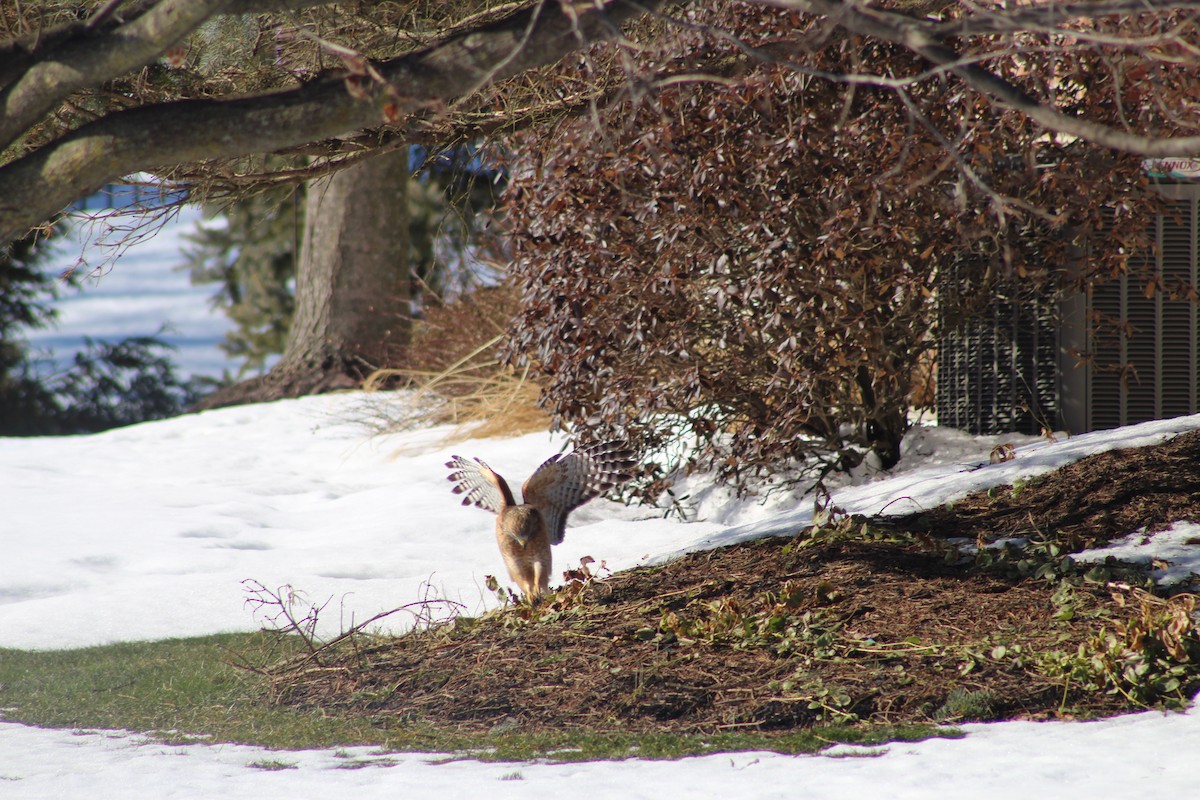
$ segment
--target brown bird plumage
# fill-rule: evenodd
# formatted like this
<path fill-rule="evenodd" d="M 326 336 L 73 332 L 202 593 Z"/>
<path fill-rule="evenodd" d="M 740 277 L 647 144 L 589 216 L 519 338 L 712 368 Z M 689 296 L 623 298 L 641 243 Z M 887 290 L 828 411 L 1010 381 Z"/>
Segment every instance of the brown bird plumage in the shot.
<path fill-rule="evenodd" d="M 464 495 L 463 504 L 476 506 L 497 513 L 496 532 L 497 541 L 510 576 L 528 598 L 535 598 L 548 589 L 552 562 L 551 545 L 559 544 L 565 536 L 566 519 L 570 512 L 614 485 L 629 479 L 635 462 L 632 452 L 614 441 L 584 447 L 566 455 L 556 454 L 542 463 L 522 486 L 522 503 L 517 503 L 505 479 L 480 460 L 453 456 L 446 466 L 452 469 L 449 480 L 454 483 L 452 492 Z"/>

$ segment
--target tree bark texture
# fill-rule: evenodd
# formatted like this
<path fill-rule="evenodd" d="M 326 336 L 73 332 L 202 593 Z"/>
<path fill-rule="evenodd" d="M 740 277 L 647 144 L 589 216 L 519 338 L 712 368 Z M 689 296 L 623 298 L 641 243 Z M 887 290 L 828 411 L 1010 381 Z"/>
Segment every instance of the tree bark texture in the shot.
<path fill-rule="evenodd" d="M 410 176 L 406 150 L 368 159 L 308 185 L 305 221 L 296 277 L 296 308 L 283 358 L 264 376 L 220 390 L 204 400 L 199 407 L 206 408 L 299 396 L 337 389 L 357 387 L 374 369 L 401 364 L 411 331 L 409 242 L 406 186 Z"/>
<path fill-rule="evenodd" d="M 409 176 L 406 150 L 371 159 L 313 183 L 308 187 L 306 220 L 297 275 L 297 307 L 281 366 L 319 362 L 333 356 L 356 361 L 369 371 L 388 364 L 407 346 L 411 322 L 407 198 L 406 186 Z"/>
<path fill-rule="evenodd" d="M 73 92 L 148 64 L 206 20 L 229 5 L 231 0 L 167 0 L 133 21 L 105 35 L 76 40 L 63 45 L 55 59 L 42 61 L 27 69 L 15 82 L 0 89 L 0 150 L 8 145 Z"/>

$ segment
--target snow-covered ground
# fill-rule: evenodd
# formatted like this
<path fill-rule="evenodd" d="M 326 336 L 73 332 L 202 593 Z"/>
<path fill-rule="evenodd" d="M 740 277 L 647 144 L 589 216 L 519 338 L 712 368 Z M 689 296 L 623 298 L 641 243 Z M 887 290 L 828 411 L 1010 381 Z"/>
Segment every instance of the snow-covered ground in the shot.
<path fill-rule="evenodd" d="M 817 756 L 785 756 L 769 753 L 737 753 L 664 761 L 636 760 L 571 764 L 515 764 L 462 761 L 436 763 L 436 757 L 419 754 L 380 755 L 364 747 L 339 751 L 269 752 L 244 746 L 167 746 L 112 732 L 73 733 L 32 729 L 0 722 L 0 794 L 7 800 L 103 799 L 190 800 L 234 797 L 255 800 L 384 800 L 485 798 L 489 800 L 586 798 L 590 800 L 664 800 L 668 798 L 827 800 L 942 800 L 946 798 L 1100 800 L 1146 796 L 1187 798 L 1195 791 L 1196 771 L 1193 759 L 1200 744 L 1200 714 L 1145 713 L 1091 723 L 1009 723 L 965 726 L 965 739 L 937 739 L 878 748 L 840 747 Z M 295 767 L 268 771 L 251 766 L 267 760 Z"/>
<path fill-rule="evenodd" d="M 547 434 L 446 444 L 447 428 L 372 437 L 354 420 L 386 396 L 355 393 L 212 411 L 88 436 L 0 440 L 0 530 L 5 546 L 0 568 L 0 646 L 46 649 L 257 628 L 261 622 L 247 605 L 243 580 L 297 588 L 325 607 L 326 631 L 432 595 L 456 600 L 473 613 L 493 602 L 483 578 L 504 575 L 491 533 L 492 518 L 451 495 L 443 464 L 452 453 L 479 457 L 517 482 L 564 442 Z M 973 797 L 1049 796 L 1111 797 L 1152 787 L 1162 793 L 1191 791 L 1196 779 L 1189 754 L 1200 745 L 1200 712 L 1148 713 L 1091 723 L 1009 723 L 966 726 L 967 738 L 834 751 L 848 757 L 735 754 L 666 762 L 498 765 L 469 762 L 434 764 L 430 756 L 350 754 L 376 761 L 369 769 L 341 769 L 347 758 L 332 752 L 270 753 L 251 747 L 158 744 L 112 732 L 45 731 L 0 722 L 0 796 L 8 798 L 95 796 L 101 787 L 122 798 L 209 797 L 231 792 L 258 798 L 321 795 L 325 797 L 550 796 L 578 790 L 596 797 L 704 796 L 925 797 L 968 790 Z M 1048 470 L 1099 449 L 1155 443 L 1200 425 L 1200 415 L 1052 442 L 1024 439 L 1011 462 L 988 464 L 992 441 L 936 429 L 915 431 L 901 474 L 841 489 L 834 501 L 848 511 L 909 510 Z M 793 531 L 811 517 L 812 501 L 775 497 L 764 505 L 736 500 L 696 484 L 697 519 L 686 522 L 597 500 L 576 512 L 555 560 L 565 567 L 589 555 L 615 569 L 764 534 Z M 1200 571 L 1193 548 L 1174 540 L 1176 569 Z M 251 765 L 262 760 L 293 762 L 297 769 L 265 772 Z M 396 614 L 383 627 L 404 628 L 404 614 Z"/>

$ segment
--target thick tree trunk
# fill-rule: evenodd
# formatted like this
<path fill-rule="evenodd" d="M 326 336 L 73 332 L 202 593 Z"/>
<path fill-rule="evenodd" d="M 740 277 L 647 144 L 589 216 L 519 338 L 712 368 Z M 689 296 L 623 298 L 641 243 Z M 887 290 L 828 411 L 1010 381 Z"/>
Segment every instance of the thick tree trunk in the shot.
<path fill-rule="evenodd" d="M 394 360 L 408 343 L 411 322 L 408 257 L 409 252 L 406 189 L 409 172 L 406 150 L 379 157 L 315 182 L 308 189 L 306 219 L 296 286 L 297 306 L 280 368 L 285 370 L 325 364 L 331 359 L 340 360 L 363 375 Z"/>
<path fill-rule="evenodd" d="M 310 184 L 307 191 L 305 222 L 296 279 L 296 308 L 283 358 L 264 376 L 216 392 L 197 406 L 206 408 L 291 397 L 356 386 L 376 368 L 400 365 L 409 337 L 411 324 L 407 198 L 408 164 L 406 150 L 370 159 Z"/>

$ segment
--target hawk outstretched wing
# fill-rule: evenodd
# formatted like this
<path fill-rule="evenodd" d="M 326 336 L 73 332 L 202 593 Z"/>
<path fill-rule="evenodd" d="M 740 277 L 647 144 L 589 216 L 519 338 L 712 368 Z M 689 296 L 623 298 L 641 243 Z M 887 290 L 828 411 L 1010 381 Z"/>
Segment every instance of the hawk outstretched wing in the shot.
<path fill-rule="evenodd" d="M 515 504 L 512 493 L 505 479 L 489 467 L 486 463 L 479 459 L 468 460 L 455 454 L 445 465 L 453 470 L 447 478 L 453 482 L 452 492 L 464 495 L 462 505 L 474 505 L 498 514 L 505 508 Z"/>
<path fill-rule="evenodd" d="M 523 502 L 535 506 L 544 517 L 552 545 L 561 543 L 565 535 L 566 518 L 571 511 L 613 486 L 630 478 L 630 471 L 636 463 L 632 452 L 616 442 L 605 442 L 584 447 L 566 455 L 557 454 L 546 460 L 522 486 Z"/>

